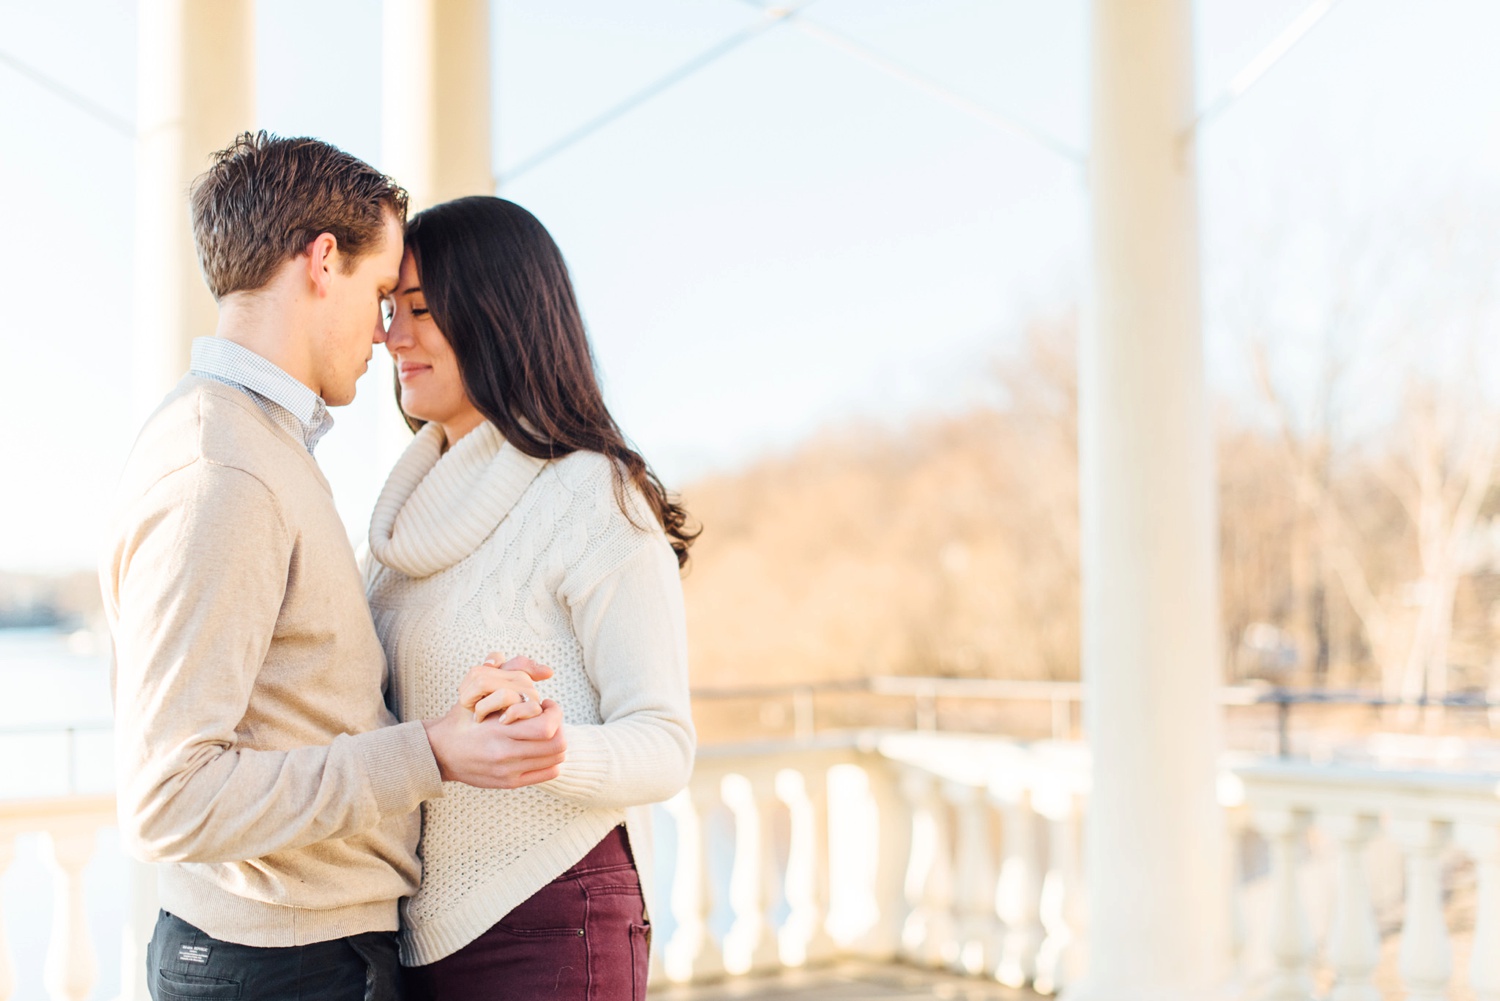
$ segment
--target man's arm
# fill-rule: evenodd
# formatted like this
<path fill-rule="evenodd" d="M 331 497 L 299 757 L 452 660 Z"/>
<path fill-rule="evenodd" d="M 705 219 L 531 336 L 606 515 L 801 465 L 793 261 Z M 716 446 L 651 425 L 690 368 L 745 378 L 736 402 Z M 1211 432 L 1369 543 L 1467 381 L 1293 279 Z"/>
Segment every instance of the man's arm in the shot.
<path fill-rule="evenodd" d="M 162 479 L 139 502 L 116 545 L 108 576 L 119 612 L 116 630 L 116 743 L 121 834 L 134 854 L 149 861 L 206 862 L 246 859 L 358 833 L 441 793 L 440 771 L 422 724 L 414 722 L 336 738 L 330 744 L 283 751 L 251 750 L 238 746 L 236 735 L 268 651 L 283 600 L 293 541 L 274 495 L 259 479 L 241 470 L 199 461 Z"/>

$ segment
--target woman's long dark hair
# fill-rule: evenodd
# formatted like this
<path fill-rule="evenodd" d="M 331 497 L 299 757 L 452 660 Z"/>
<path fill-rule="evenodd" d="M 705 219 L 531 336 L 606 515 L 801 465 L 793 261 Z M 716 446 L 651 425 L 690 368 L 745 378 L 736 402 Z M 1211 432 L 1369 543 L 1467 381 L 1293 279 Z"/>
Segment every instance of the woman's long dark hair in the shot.
<path fill-rule="evenodd" d="M 702 529 L 688 527 L 688 514 L 624 437 L 605 405 L 591 351 L 563 256 L 545 227 L 523 207 L 496 197 L 472 195 L 420 211 L 406 226 L 406 248 L 413 253 L 427 309 L 454 351 L 469 400 L 520 451 L 535 458 L 556 458 L 581 450 L 600 452 L 614 461 L 616 499 L 628 517 L 625 478 L 641 491 L 668 537 L 681 568 L 687 565 L 689 548 Z M 423 423 L 406 414 L 407 423 L 415 429 Z"/>

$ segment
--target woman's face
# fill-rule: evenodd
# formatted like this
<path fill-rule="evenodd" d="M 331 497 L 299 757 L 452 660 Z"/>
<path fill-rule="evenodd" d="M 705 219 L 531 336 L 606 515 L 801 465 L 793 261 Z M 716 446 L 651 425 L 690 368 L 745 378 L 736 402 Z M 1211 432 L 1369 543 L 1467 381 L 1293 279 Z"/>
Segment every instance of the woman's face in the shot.
<path fill-rule="evenodd" d="M 385 346 L 396 363 L 402 409 L 413 418 L 442 425 L 450 445 L 485 420 L 466 395 L 455 353 L 427 310 L 414 257 L 408 250 L 402 260 Z"/>

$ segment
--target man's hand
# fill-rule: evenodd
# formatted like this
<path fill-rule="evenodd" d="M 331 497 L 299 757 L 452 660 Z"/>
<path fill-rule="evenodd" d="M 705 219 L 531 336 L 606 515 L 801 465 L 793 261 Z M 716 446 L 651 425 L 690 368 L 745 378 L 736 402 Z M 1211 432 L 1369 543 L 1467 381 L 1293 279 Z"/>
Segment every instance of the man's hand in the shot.
<path fill-rule="evenodd" d="M 501 713 L 500 722 L 507 723 L 540 715 L 542 699 L 534 683 L 552 677 L 552 670 L 525 657 L 505 658 L 503 654 L 491 652 L 483 663 L 471 669 L 459 687 L 458 705 L 473 712 L 473 719 L 479 723 L 495 712 Z"/>
<path fill-rule="evenodd" d="M 461 705 L 456 705 L 444 717 L 423 722 L 443 781 L 457 781 L 482 788 L 517 788 L 547 781 L 558 776 L 567 745 L 562 731 L 562 708 L 550 699 L 538 702 L 539 714 L 532 718 L 506 724 L 496 720 L 475 721 L 473 712 Z"/>

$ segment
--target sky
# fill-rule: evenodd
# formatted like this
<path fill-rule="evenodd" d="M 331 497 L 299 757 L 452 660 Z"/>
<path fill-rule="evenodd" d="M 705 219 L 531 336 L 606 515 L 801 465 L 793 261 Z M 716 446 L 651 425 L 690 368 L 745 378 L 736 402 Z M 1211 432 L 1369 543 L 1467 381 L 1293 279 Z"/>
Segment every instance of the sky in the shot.
<path fill-rule="evenodd" d="M 738 467 L 830 427 L 861 421 L 896 425 L 986 397 L 988 361 L 1012 348 L 1029 316 L 1068 308 L 1086 287 L 1088 189 L 1076 163 L 964 113 L 785 24 L 771 30 L 499 190 L 547 224 L 569 261 L 615 417 L 671 486 Z M 0 264 L 9 288 L 0 351 L 7 364 L 0 444 L 0 570 L 59 572 L 92 566 L 102 540 L 110 489 L 134 436 L 130 365 L 135 89 L 135 4 L 111 0 L 0 1 Z M 1488 0 L 1343 0 L 1260 82 L 1200 134 L 1200 192 L 1207 345 L 1214 388 L 1227 395 L 1245 392 L 1244 351 L 1218 303 L 1249 282 L 1293 316 L 1319 280 L 1267 267 L 1268 256 L 1298 261 L 1375 219 L 1395 218 L 1453 195 L 1483 203 L 1500 188 L 1500 5 Z M 761 16 L 744 0 L 498 0 L 493 21 L 495 156 L 501 176 L 558 138 Z M 1085 150 L 1088 130 L 1088 4 L 1082 0 L 817 0 L 805 13 L 975 102 Z M 257 6 L 257 127 L 322 137 L 378 164 L 381 150 L 380 71 L 401 53 L 382 53 L 379 0 L 260 0 Z M 346 522 L 358 538 L 393 455 L 389 385 L 376 366 L 319 450 Z M 1201 0 L 1196 4 L 1199 105 L 1207 103 L 1303 9 L 1303 0 Z M 94 104 L 114 125 L 86 114 L 16 68 L 16 61 Z"/>

